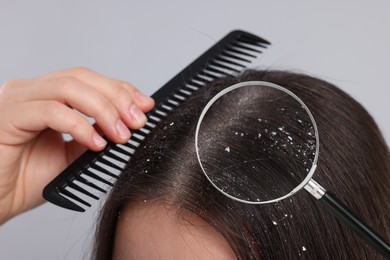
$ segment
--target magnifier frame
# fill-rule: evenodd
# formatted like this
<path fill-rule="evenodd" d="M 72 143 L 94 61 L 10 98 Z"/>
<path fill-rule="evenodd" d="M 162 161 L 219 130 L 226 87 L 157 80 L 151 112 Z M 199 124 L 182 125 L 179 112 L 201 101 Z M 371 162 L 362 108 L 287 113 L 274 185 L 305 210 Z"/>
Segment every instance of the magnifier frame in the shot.
<path fill-rule="evenodd" d="M 204 174 L 209 181 L 215 188 L 226 196 L 232 199 L 243 203 L 252 204 L 264 204 L 273 203 L 284 199 L 291 196 L 306 186 L 311 179 L 316 169 L 319 153 L 319 136 L 318 132 L 317 125 L 310 111 L 302 100 L 298 97 L 292 92 L 285 88 L 277 84 L 265 81 L 248 81 L 244 82 L 238 83 L 228 87 L 216 94 L 206 105 L 201 113 L 197 123 L 195 134 L 195 148 L 198 161 L 201 168 Z M 199 151 L 198 140 L 200 127 L 204 117 L 212 105 L 220 98 L 226 94 L 230 92 L 239 88 L 245 87 L 249 87 L 251 86 L 260 87 L 264 88 L 265 87 L 276 89 L 285 93 L 292 97 L 301 104 L 302 108 L 306 111 L 310 119 L 314 129 L 315 138 L 316 146 L 315 151 L 315 155 L 313 161 L 312 166 L 309 172 L 302 182 L 287 194 L 277 198 L 269 200 L 263 201 L 253 201 L 241 199 L 231 195 L 218 187 L 211 179 L 208 175 L 201 161 Z"/>

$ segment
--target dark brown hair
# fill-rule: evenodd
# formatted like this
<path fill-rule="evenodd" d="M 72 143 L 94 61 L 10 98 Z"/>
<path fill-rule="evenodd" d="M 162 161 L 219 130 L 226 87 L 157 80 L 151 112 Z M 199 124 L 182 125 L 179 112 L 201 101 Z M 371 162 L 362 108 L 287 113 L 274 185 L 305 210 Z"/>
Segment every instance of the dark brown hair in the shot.
<path fill-rule="evenodd" d="M 311 195 L 303 191 L 285 200 L 273 204 L 259 205 L 251 205 L 237 202 L 228 198 L 215 189 L 205 177 L 197 161 L 194 146 L 194 132 L 197 119 L 205 104 L 219 91 L 238 82 L 257 80 L 272 82 L 290 90 L 303 100 L 313 114 L 318 126 L 321 144 L 318 165 L 314 178 L 326 188 L 330 189 L 369 225 L 387 238 L 390 236 L 390 219 L 388 215 L 390 211 L 390 156 L 388 148 L 375 122 L 362 106 L 343 91 L 324 81 L 305 75 L 282 71 L 247 71 L 241 75 L 234 77 L 228 77 L 200 90 L 164 119 L 148 137 L 136 152 L 113 189 L 101 213 L 101 218 L 97 230 L 94 257 L 98 259 L 111 259 L 116 225 L 121 209 L 133 202 L 148 200 L 173 204 L 179 209 L 179 214 L 193 213 L 203 219 L 223 235 L 239 259 L 295 259 L 301 257 L 305 259 L 377 259 L 381 256 L 370 248 L 347 227 L 322 208 Z M 252 105 L 249 97 L 253 94 L 243 91 L 235 102 L 240 106 L 248 106 L 245 111 L 256 109 L 256 100 Z M 235 156 L 245 160 L 244 151 L 257 144 L 244 138 L 234 148 L 243 151 Z M 217 163 L 228 159 L 223 153 L 209 154 Z M 233 125 L 226 125 L 226 131 L 239 131 L 241 126 L 232 119 Z M 218 118 L 215 118 L 214 125 L 218 127 Z M 276 162 L 260 161 L 264 164 Z M 279 127 L 270 123 L 269 127 Z M 258 131 L 258 125 L 254 131 Z"/>

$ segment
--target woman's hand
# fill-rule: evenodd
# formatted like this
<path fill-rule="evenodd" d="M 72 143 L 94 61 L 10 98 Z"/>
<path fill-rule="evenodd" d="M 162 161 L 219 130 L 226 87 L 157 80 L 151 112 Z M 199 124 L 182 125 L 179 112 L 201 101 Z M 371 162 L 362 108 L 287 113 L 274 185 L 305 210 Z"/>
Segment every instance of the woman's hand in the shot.
<path fill-rule="evenodd" d="M 7 82 L 0 89 L 0 224 L 12 217 L 44 202 L 41 195 L 44 186 L 66 167 L 87 148 L 96 151 L 103 149 L 106 143 L 99 133 L 103 133 L 112 141 L 118 143 L 126 143 L 131 135 L 129 129 L 138 129 L 144 126 L 147 120 L 144 113 L 152 109 L 155 102 L 150 98 L 145 96 L 129 83 L 108 78 L 84 68 L 76 68 L 56 72 L 32 79 L 20 79 Z M 79 112 L 95 119 L 98 131 Z M 70 134 L 74 140 L 65 142 L 61 133 Z"/>

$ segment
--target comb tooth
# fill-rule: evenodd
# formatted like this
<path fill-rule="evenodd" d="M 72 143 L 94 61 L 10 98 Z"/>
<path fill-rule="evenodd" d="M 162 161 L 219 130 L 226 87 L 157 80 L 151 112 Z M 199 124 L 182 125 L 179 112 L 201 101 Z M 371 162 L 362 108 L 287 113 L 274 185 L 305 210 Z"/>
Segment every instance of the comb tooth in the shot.
<path fill-rule="evenodd" d="M 185 97 L 176 93 L 173 95 L 176 99 L 177 98 L 183 101 L 186 99 Z"/>
<path fill-rule="evenodd" d="M 131 131 L 133 135 L 136 134 L 134 135 L 139 135 L 145 137 L 146 137 L 147 133 L 143 132 L 142 130 L 143 128 L 137 130 L 133 130 Z"/>
<path fill-rule="evenodd" d="M 187 89 L 191 89 L 191 90 L 195 91 L 199 90 L 199 87 L 196 87 L 191 85 L 187 83 L 186 86 Z"/>
<path fill-rule="evenodd" d="M 220 77 L 218 77 L 214 74 L 212 74 L 208 72 L 205 70 L 204 69 L 200 75 L 202 75 L 203 77 L 203 75 L 207 77 L 215 80 L 216 79 Z"/>
<path fill-rule="evenodd" d="M 147 136 L 150 132 L 151 131 L 150 126 L 149 126 L 146 125 L 142 128 L 138 130 L 143 133 L 143 135 Z"/>
<path fill-rule="evenodd" d="M 83 200 L 69 191 L 63 188 L 59 190 L 61 191 L 60 192 L 68 197 L 73 199 L 85 205 L 85 206 L 92 207 L 90 206 L 92 205 L 87 202 Z"/>
<path fill-rule="evenodd" d="M 77 180 L 92 188 L 94 188 L 94 189 L 99 191 L 103 193 L 106 193 L 106 190 L 105 190 L 91 182 L 80 175 L 79 175 L 75 177 L 76 179 Z"/>
<path fill-rule="evenodd" d="M 249 64 L 250 60 L 245 59 L 241 57 L 231 54 L 225 51 L 224 50 L 221 54 L 224 56 L 234 59 L 246 62 L 248 62 Z"/>
<path fill-rule="evenodd" d="M 209 67 L 206 67 L 207 70 L 215 73 L 227 76 L 229 76 L 229 74 L 221 70 L 219 70 L 213 67 L 207 66 Z"/>
<path fill-rule="evenodd" d="M 238 50 L 232 47 L 230 47 L 226 48 L 227 51 L 242 55 L 247 56 L 252 58 L 256 58 L 257 56 L 251 54 L 243 51 Z"/>
<path fill-rule="evenodd" d="M 132 143 L 128 143 L 130 142 L 123 144 L 122 145 L 130 148 L 134 150 L 138 149 L 138 146 L 137 146 Z"/>
<path fill-rule="evenodd" d="M 203 87 L 203 85 L 191 80 L 192 81 L 190 81 L 187 83 L 193 86 L 198 88 L 198 89 Z"/>
<path fill-rule="evenodd" d="M 117 145 L 118 149 L 119 149 L 124 152 L 130 155 L 128 156 L 131 157 L 134 153 L 135 149 L 129 148 L 131 149 L 126 149 L 126 146 L 122 145 Z"/>
<path fill-rule="evenodd" d="M 167 99 L 167 102 L 170 103 L 170 104 L 175 106 L 176 108 L 179 104 L 180 106 L 180 103 L 175 101 L 171 99 Z"/>
<path fill-rule="evenodd" d="M 127 156 L 133 155 L 129 153 L 129 151 L 123 149 L 123 147 L 122 147 L 118 144 L 114 147 L 116 148 L 111 149 L 110 152 L 110 153 L 114 153 L 114 151 L 116 151 Z"/>
<path fill-rule="evenodd" d="M 207 77 L 204 73 L 200 74 L 199 74 L 195 77 L 201 78 L 206 84 L 211 83 L 214 79 L 215 78 L 211 78 Z"/>
<path fill-rule="evenodd" d="M 204 78 L 199 76 L 200 75 L 197 75 L 193 77 L 193 80 L 199 81 L 203 83 L 210 83 L 211 81 L 212 80 L 208 80 Z"/>
<path fill-rule="evenodd" d="M 258 42 L 253 42 L 246 40 L 240 39 L 239 42 L 242 43 L 249 45 L 250 45 L 258 47 L 267 48 L 267 45 L 262 44 Z"/>
<path fill-rule="evenodd" d="M 258 46 L 260 46 L 266 48 L 269 44 L 270 46 L 270 42 L 267 41 L 259 37 L 256 37 L 242 34 L 238 36 L 239 41 L 247 41 L 248 43 L 255 44 Z"/>
<path fill-rule="evenodd" d="M 105 174 L 115 178 L 117 179 L 120 178 L 116 175 L 112 173 L 108 170 L 97 164 L 93 164 L 95 165 L 91 166 L 91 168 L 101 172 Z"/>
<path fill-rule="evenodd" d="M 153 129 L 157 126 L 156 125 L 148 121 L 147 121 L 144 127 L 148 127 L 148 129 Z"/>
<path fill-rule="evenodd" d="M 111 149 L 110 152 L 111 154 L 115 154 L 115 155 L 120 157 L 127 162 L 124 163 L 128 163 L 131 155 L 133 154 L 125 150 L 123 152 L 123 149 L 117 146 L 120 144 L 116 145 L 116 148 L 120 148 L 118 149 Z"/>
<path fill-rule="evenodd" d="M 127 160 L 119 156 L 114 153 L 111 152 L 108 156 L 111 157 L 120 162 L 127 164 L 128 162 Z"/>
<path fill-rule="evenodd" d="M 243 49 L 259 53 L 262 53 L 262 51 L 252 48 L 251 48 L 247 46 L 241 45 L 243 44 L 236 43 L 232 43 L 233 46 Z"/>
<path fill-rule="evenodd" d="M 143 140 L 144 136 L 142 139 L 140 137 L 142 136 L 140 135 L 137 136 L 137 134 L 133 134 L 131 138 L 131 140 L 141 143 L 143 142 Z"/>
<path fill-rule="evenodd" d="M 171 109 L 169 109 L 163 106 L 162 106 L 159 108 L 167 114 L 173 110 Z"/>
<path fill-rule="evenodd" d="M 150 132 L 150 131 L 144 128 L 142 128 L 136 131 L 133 132 L 137 135 L 143 136 L 141 137 L 146 138 Z"/>
<path fill-rule="evenodd" d="M 244 68 L 245 66 L 241 64 L 228 59 L 226 59 L 222 57 L 217 57 L 215 58 L 217 61 L 221 61 L 226 63 L 231 64 Z"/>
<path fill-rule="evenodd" d="M 190 82 L 195 83 L 197 83 L 200 87 L 204 87 L 205 83 L 203 80 L 197 80 L 196 78 L 192 78 Z"/>
<path fill-rule="evenodd" d="M 129 144 L 133 145 L 133 147 L 137 147 L 137 149 L 140 145 L 140 143 L 135 141 L 131 139 L 128 141 L 128 145 Z"/>
<path fill-rule="evenodd" d="M 164 117 L 168 116 L 167 115 L 167 113 L 166 113 L 159 108 L 160 109 L 156 109 L 155 112 Z"/>
<path fill-rule="evenodd" d="M 184 87 L 185 88 L 182 88 L 179 90 L 181 95 L 182 94 L 183 94 L 187 96 L 191 96 L 193 92 L 194 91 L 189 91 L 188 88 Z"/>
<path fill-rule="evenodd" d="M 179 104 L 183 102 L 183 101 L 186 99 L 182 97 L 177 95 L 173 95 L 175 96 L 171 96 L 171 99 L 179 103 Z"/>
<path fill-rule="evenodd" d="M 130 139 L 130 140 L 138 142 L 142 143 L 145 138 L 146 137 L 144 133 L 134 132 Z"/>
<path fill-rule="evenodd" d="M 112 186 L 114 185 L 110 182 L 106 180 L 94 173 L 88 170 L 84 172 L 84 174 L 99 181 L 108 185 Z"/>
<path fill-rule="evenodd" d="M 127 164 L 132 154 L 128 154 L 128 152 L 122 152 L 122 150 L 120 149 L 112 149 L 111 148 L 110 153 L 120 157 L 124 160 L 125 160 L 125 164 Z"/>
<path fill-rule="evenodd" d="M 166 117 L 167 115 L 168 114 L 163 111 L 159 109 L 156 109 L 156 113 L 160 115 L 162 117 Z"/>
<path fill-rule="evenodd" d="M 223 64 L 219 63 L 215 61 L 211 62 L 210 64 L 218 67 L 223 68 L 227 70 L 229 70 L 237 73 L 241 72 L 239 70 L 229 67 Z"/>
<path fill-rule="evenodd" d="M 146 136 L 150 133 L 151 130 L 150 130 L 149 126 L 146 126 L 146 125 L 140 129 L 138 130 L 141 132 Z"/>
<path fill-rule="evenodd" d="M 106 164 L 111 167 L 120 171 L 124 170 L 123 169 L 111 161 L 105 158 L 106 157 L 103 157 L 99 158 L 100 163 L 101 162 L 105 162 L 103 163 Z"/>
<path fill-rule="evenodd" d="M 161 107 L 169 111 L 172 111 L 174 108 L 165 104 L 161 104 L 163 105 Z"/>
<path fill-rule="evenodd" d="M 71 182 L 67 185 L 72 188 L 78 191 L 79 192 L 84 194 L 96 200 L 100 200 L 98 199 L 100 198 L 91 193 L 86 190 L 73 182 Z"/>
<path fill-rule="evenodd" d="M 149 121 L 150 121 L 155 124 L 157 125 L 161 120 L 160 118 L 154 115 L 150 114 L 149 117 Z"/>
<path fill-rule="evenodd" d="M 126 144 L 121 144 L 121 145 L 130 149 L 130 150 L 134 150 L 134 151 L 138 149 L 138 147 L 130 143 L 124 143 Z M 125 148 L 122 148 L 123 151 Z"/>

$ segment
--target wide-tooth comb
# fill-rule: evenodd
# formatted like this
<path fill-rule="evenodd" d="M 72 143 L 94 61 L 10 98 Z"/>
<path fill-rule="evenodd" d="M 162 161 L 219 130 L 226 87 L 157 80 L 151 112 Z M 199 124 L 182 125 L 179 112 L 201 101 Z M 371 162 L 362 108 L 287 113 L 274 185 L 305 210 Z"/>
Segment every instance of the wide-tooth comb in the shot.
<path fill-rule="evenodd" d="M 166 115 L 175 109 L 197 90 L 210 82 L 227 75 L 237 74 L 242 71 L 258 57 L 256 56 L 271 44 L 267 40 L 243 31 L 237 30 L 230 33 L 214 45 L 152 95 L 156 103 L 155 108 L 147 114 L 148 121 L 142 129 L 133 132 L 128 144 L 115 144 L 109 140 L 105 150 L 98 152 L 87 151 L 76 160 L 43 189 L 43 198 L 59 206 L 76 211 L 84 212 L 82 205 L 90 207 L 89 197 L 98 201 L 99 197 L 93 193 L 99 192 L 105 193 L 114 183 L 127 163 L 146 137 Z"/>

